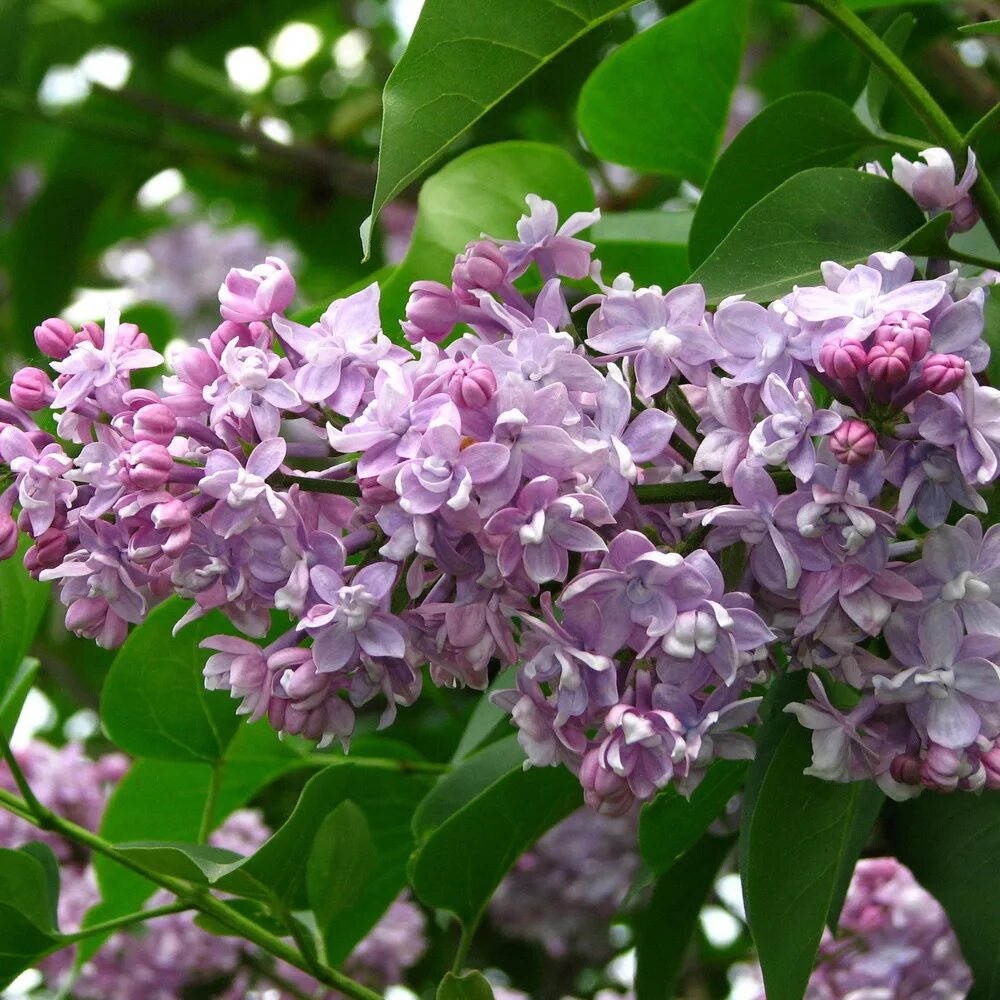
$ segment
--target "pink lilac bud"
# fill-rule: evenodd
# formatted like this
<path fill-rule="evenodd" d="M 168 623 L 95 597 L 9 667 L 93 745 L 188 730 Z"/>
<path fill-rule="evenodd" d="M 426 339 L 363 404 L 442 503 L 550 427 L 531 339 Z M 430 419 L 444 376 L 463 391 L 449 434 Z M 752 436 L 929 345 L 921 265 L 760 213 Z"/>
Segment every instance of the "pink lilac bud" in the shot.
<path fill-rule="evenodd" d="M 127 636 L 128 626 L 124 620 L 112 612 L 106 600 L 94 597 L 87 597 L 76 600 L 67 610 L 65 621 L 67 629 L 75 634 L 94 639 L 99 646 L 107 649 L 118 648 Z"/>
<path fill-rule="evenodd" d="M 921 360 L 928 352 L 931 340 L 930 322 L 924 315 L 908 310 L 897 310 L 886 315 L 874 335 L 875 344 L 887 345 L 894 342 L 905 348 L 913 362 Z"/>
<path fill-rule="evenodd" d="M 930 743 L 926 757 L 921 764 L 920 773 L 921 783 L 927 788 L 943 792 L 952 791 L 957 788 L 963 761 L 963 751 L 947 748 L 935 743 Z"/>
<path fill-rule="evenodd" d="M 161 403 L 154 403 L 142 407 L 136 412 L 133 418 L 133 433 L 136 440 L 149 442 L 160 445 L 168 445 L 174 437 L 177 425 L 176 417 L 169 407 Z"/>
<path fill-rule="evenodd" d="M 161 547 L 164 554 L 171 558 L 177 557 L 189 544 L 192 532 L 190 509 L 180 500 L 175 498 L 152 507 L 151 521 L 157 530 L 164 530 L 169 533 L 167 540 L 162 543 Z"/>
<path fill-rule="evenodd" d="M 467 293 L 474 289 L 480 289 L 490 292 L 497 292 L 507 279 L 509 269 L 507 260 L 496 245 L 487 241 L 479 241 L 469 245 L 464 253 L 458 257 L 452 272 L 452 282 L 457 289 Z"/>
<path fill-rule="evenodd" d="M 448 394 L 457 405 L 463 405 L 470 408 L 480 408 L 486 405 L 495 395 L 497 388 L 497 380 L 492 370 L 484 364 L 466 359 L 458 364 L 448 383 Z"/>
<path fill-rule="evenodd" d="M 965 376 L 965 361 L 956 355 L 946 354 L 932 354 L 926 358 L 922 373 L 922 380 L 926 390 L 938 395 L 943 395 L 955 391 L 961 384 Z"/>
<path fill-rule="evenodd" d="M 147 441 L 142 441 L 134 446 L 126 455 L 126 474 L 130 484 L 139 489 L 152 490 L 160 488 L 168 481 L 173 465 L 173 460 L 167 449 L 162 445 Z"/>
<path fill-rule="evenodd" d="M 406 308 L 406 320 L 402 325 L 408 340 L 415 343 L 424 338 L 438 343 L 449 335 L 459 319 L 459 304 L 451 290 L 439 282 L 429 281 L 419 281 L 411 284 L 410 295 Z"/>
<path fill-rule="evenodd" d="M 226 346 L 233 340 L 240 340 L 240 346 L 253 346 L 251 333 L 247 325 L 229 320 L 225 320 L 210 334 L 209 341 L 212 353 L 218 358 L 220 358 Z"/>
<path fill-rule="evenodd" d="M 278 257 L 268 257 L 265 262 L 249 270 L 237 268 L 230 270 L 219 290 L 220 311 L 223 318 L 239 323 L 269 320 L 274 313 L 281 313 L 293 299 L 296 288 L 295 281 L 286 264 Z"/>
<path fill-rule="evenodd" d="M 14 404 L 27 411 L 36 411 L 47 407 L 55 397 L 55 391 L 50 378 L 45 372 L 37 368 L 28 367 L 20 370 L 14 375 L 10 390 L 10 399 Z"/>
<path fill-rule="evenodd" d="M 57 318 L 50 318 L 35 328 L 34 333 L 35 342 L 39 349 L 47 356 L 55 360 L 64 360 L 74 346 L 76 339 L 76 331 L 64 320 Z"/>
<path fill-rule="evenodd" d="M 819 359 L 822 367 L 827 373 L 839 379 L 855 378 L 865 370 L 867 359 L 867 352 L 860 342 L 844 338 L 828 341 L 820 351 Z"/>
<path fill-rule="evenodd" d="M 869 425 L 859 420 L 846 420 L 833 431 L 829 439 L 830 448 L 837 461 L 846 465 L 860 464 L 868 460 L 877 448 L 876 434 Z"/>
<path fill-rule="evenodd" d="M 615 816 L 623 816 L 632 808 L 635 799 L 626 779 L 601 766 L 601 753 L 599 748 L 595 748 L 586 754 L 581 762 L 579 775 L 584 794 L 584 800 L 589 807 L 604 815 Z"/>
<path fill-rule="evenodd" d="M 984 769 L 986 787 L 991 790 L 1000 790 L 1000 739 L 996 739 L 991 748 L 980 755 L 980 763 Z"/>
<path fill-rule="evenodd" d="M 18 532 L 16 523 L 10 514 L 5 511 L 0 511 L 0 560 L 5 560 L 9 558 L 15 553 L 18 543 Z"/>
<path fill-rule="evenodd" d="M 54 568 L 62 563 L 69 551 L 69 538 L 64 530 L 55 527 L 51 527 L 35 539 L 35 544 L 25 553 L 24 564 L 29 573 L 36 574 L 42 570 Z"/>
<path fill-rule="evenodd" d="M 888 385 L 897 385 L 905 381 L 912 366 L 912 360 L 904 345 L 895 342 L 875 344 L 869 351 L 867 358 L 867 368 L 869 376 L 876 382 Z"/>
<path fill-rule="evenodd" d="M 180 352 L 172 358 L 171 363 L 174 370 L 183 381 L 191 385 L 202 386 L 211 385 L 219 376 L 220 370 L 218 365 L 206 351 L 196 348 L 189 348 Z"/>
<path fill-rule="evenodd" d="M 898 754 L 892 761 L 890 765 L 890 776 L 899 783 L 914 786 L 919 785 L 921 781 L 920 777 L 921 763 L 917 758 L 903 754 Z"/>

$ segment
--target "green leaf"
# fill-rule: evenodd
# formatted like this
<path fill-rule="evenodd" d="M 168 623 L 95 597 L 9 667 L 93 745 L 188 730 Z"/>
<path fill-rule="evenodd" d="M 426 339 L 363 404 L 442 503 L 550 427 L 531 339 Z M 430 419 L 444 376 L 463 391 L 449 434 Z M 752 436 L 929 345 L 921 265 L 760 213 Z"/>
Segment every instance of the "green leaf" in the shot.
<path fill-rule="evenodd" d="M 193 843 L 198 838 L 205 801 L 209 793 L 212 770 L 211 765 L 143 759 L 135 762 L 115 789 L 102 818 L 101 835 L 110 842 L 159 841 Z M 217 822 L 253 797 L 258 791 L 283 774 L 308 763 L 278 738 L 265 722 L 242 727 L 228 748 L 215 814 Z M 93 861 L 103 901 L 89 911 L 85 923 L 89 925 L 133 912 L 155 891 L 153 883 L 98 854 Z M 103 939 L 95 936 L 79 944 L 83 956 L 94 953 Z"/>
<path fill-rule="evenodd" d="M 22 545 L 17 554 L 0 563 L 0 692 L 6 693 L 15 679 L 40 625 L 45 612 L 50 586 L 33 580 L 23 566 L 22 559 L 26 545 Z"/>
<path fill-rule="evenodd" d="M 557 203 L 562 220 L 573 212 L 594 208 L 594 195 L 587 173 L 565 151 L 545 144 L 528 142 L 506 142 L 475 148 L 452 161 L 424 183 L 419 196 L 417 221 L 406 257 L 382 285 L 381 308 L 383 323 L 390 336 L 398 333 L 398 321 L 403 318 L 411 282 L 418 280 L 449 281 L 455 255 L 484 232 L 496 237 L 514 237 L 517 220 L 526 212 L 525 198 L 530 192 Z"/>
<path fill-rule="evenodd" d="M 974 983 L 967 1000 L 998 1000 L 1000 996 L 1000 891 L 996 871 L 1000 848 L 1000 793 L 987 791 L 980 795 L 961 792 L 945 795 L 925 794 L 904 804 L 891 803 L 886 811 L 886 827 L 893 853 L 912 870 L 916 878 L 943 906 L 960 943 L 962 954 L 972 971 Z"/>
<path fill-rule="evenodd" d="M 891 90 L 891 84 L 883 72 L 871 65 L 866 86 L 859 100 L 857 107 L 863 102 L 864 111 L 871 122 L 877 125 L 881 123 L 883 109 Z M 907 11 L 896 17 L 881 37 L 886 46 L 898 55 L 902 53 L 916 23 L 916 19 Z"/>
<path fill-rule="evenodd" d="M 385 204 L 430 165 L 443 150 L 516 87 L 573 42 L 620 11 L 629 7 L 636 0 L 507 0 L 499 5 L 491 0 L 426 0 L 409 44 L 386 83 L 383 98 L 383 116 L 377 180 L 371 215 L 362 228 L 363 251 L 368 254 L 371 223 Z"/>
<path fill-rule="evenodd" d="M 578 123 L 588 145 L 598 157 L 643 171 L 682 177 L 702 186 L 706 180 L 724 134 L 732 92 L 738 80 L 747 24 L 747 0 L 696 0 L 623 44 L 598 66 L 583 86 L 578 107 Z"/>
<path fill-rule="evenodd" d="M 256 923 L 271 934 L 281 937 L 288 935 L 288 927 L 272 913 L 260 900 L 241 898 L 233 898 L 226 901 L 229 907 Z M 195 916 L 194 921 L 197 926 L 214 935 L 225 937 L 242 936 L 229 926 L 206 914 L 200 913 Z"/>
<path fill-rule="evenodd" d="M 694 846 L 742 785 L 748 766 L 746 761 L 719 760 L 713 764 L 708 773 L 692 794 L 690 799 L 686 799 L 671 786 L 661 791 L 653 801 L 645 805 L 640 813 L 639 842 L 643 861 L 656 875 L 662 875 L 681 860 L 688 850 Z"/>
<path fill-rule="evenodd" d="M 194 843 L 150 841 L 146 842 L 128 842 L 115 845 L 120 854 L 141 864 L 146 868 L 156 873 L 182 879 L 200 885 L 215 887 L 234 894 L 264 900 L 270 898 L 269 892 L 258 882 L 241 870 L 246 858 L 232 851 Z"/>
<path fill-rule="evenodd" d="M 515 734 L 500 740 L 471 755 L 439 779 L 414 812 L 412 827 L 415 838 L 418 842 L 486 788 L 523 764 L 524 754 Z"/>
<path fill-rule="evenodd" d="M 502 671 L 494 680 L 476 703 L 454 753 L 452 762 L 457 763 L 470 755 L 486 740 L 503 721 L 509 718 L 508 713 L 495 705 L 490 697 L 494 692 L 512 688 L 516 680 L 516 667 L 512 666 Z"/>
<path fill-rule="evenodd" d="M 757 946 L 769 1000 L 800 1000 L 806 988 L 824 926 L 832 909 L 839 906 L 842 892 L 875 816 L 866 783 L 837 784 L 802 774 L 811 761 L 811 736 L 795 718 L 778 710 L 783 704 L 804 696 L 805 670 L 779 678 L 759 740 L 757 756 L 750 768 L 740 833 L 740 867 L 749 926 Z"/>
<path fill-rule="evenodd" d="M 14 981 L 20 973 L 33 966 L 37 960 L 58 945 L 59 939 L 39 928 L 27 918 L 20 907 L 20 903 L 15 904 L 0 900 L 0 927 L 4 931 L 0 938 L 0 990 Z"/>
<path fill-rule="evenodd" d="M 959 27 L 959 31 L 966 34 L 977 35 L 1000 35 L 1000 20 L 987 20 Z"/>
<path fill-rule="evenodd" d="M 467 929 L 475 925 L 483 909 L 511 865 L 540 836 L 581 804 L 581 792 L 578 780 L 565 769 L 547 768 L 515 769 L 488 787 L 434 830 L 416 853 L 410 867 L 411 882 L 418 896 L 427 904 L 453 912 Z"/>
<path fill-rule="evenodd" d="M 374 924 L 405 884 L 406 860 L 414 847 L 410 826 L 414 810 L 429 788 L 430 781 L 422 775 L 365 767 L 353 761 L 328 767 L 312 778 L 305 787 L 291 816 L 244 866 L 243 870 L 268 887 L 292 909 L 304 909 L 308 905 L 307 872 L 310 851 L 327 816 L 341 803 L 351 799 L 364 813 L 378 860 L 378 869 L 367 882 L 362 895 L 347 913 L 340 914 L 337 939 L 340 951 L 331 949 L 326 957 L 331 964 L 339 964 Z"/>
<path fill-rule="evenodd" d="M 51 851 L 39 844 L 32 844 L 20 850 L 0 849 L 0 967 L 0 989 L 8 985 L 23 971 L 35 964 L 38 958 L 57 947 L 60 939 L 55 920 L 55 905 L 58 894 L 58 881 L 55 885 L 56 900 L 53 899 L 52 867 L 54 860 Z"/>
<path fill-rule="evenodd" d="M 25 700 L 32 686 L 40 665 L 36 658 L 26 657 L 10 681 L 0 700 L 0 733 L 9 740 L 15 729 Z"/>
<path fill-rule="evenodd" d="M 741 294 L 754 301 L 770 301 L 791 291 L 794 285 L 821 282 L 820 263 L 832 259 L 848 267 L 867 259 L 872 252 L 896 250 L 924 225 L 924 215 L 908 195 L 889 180 L 851 169 L 819 167 L 795 175 L 748 210 L 728 235 L 689 279 L 704 284 L 709 301 L 716 303 L 728 295 Z"/>
<path fill-rule="evenodd" d="M 41 842 L 29 842 L 19 849 L 34 858 L 41 866 L 46 879 L 45 901 L 47 905 L 48 928 L 58 929 L 58 905 L 60 890 L 60 877 L 59 864 L 52 849 L 46 844 Z"/>
<path fill-rule="evenodd" d="M 342 802 L 325 818 L 317 831 L 307 864 L 306 879 L 308 899 L 327 952 L 340 953 L 343 949 L 341 939 L 341 918 L 363 899 L 368 883 L 378 864 L 378 857 L 365 814 L 351 799 Z"/>
<path fill-rule="evenodd" d="M 735 841 L 735 837 L 718 837 L 706 834 L 674 865 L 657 880 L 650 901 L 635 920 L 636 970 L 636 1000 L 671 1000 L 674 996 L 684 957 L 690 944 L 700 911 L 712 887 L 719 868 Z"/>
<path fill-rule="evenodd" d="M 199 648 L 200 641 L 217 633 L 234 634 L 233 626 L 217 611 L 186 625 L 175 637 L 171 631 L 186 609 L 187 602 L 174 596 L 152 610 L 146 621 L 132 632 L 114 660 L 104 684 L 101 701 L 101 717 L 109 737 L 118 747 L 134 755 L 165 760 L 214 762 L 221 758 L 241 723 L 226 692 L 205 690 L 202 671 L 210 652 Z"/>
<path fill-rule="evenodd" d="M 462 975 L 456 975 L 450 972 L 445 975 L 438 988 L 436 995 L 437 1000 L 493 1000 L 494 996 L 490 983 L 481 973 L 473 971 Z"/>
<path fill-rule="evenodd" d="M 684 282 L 689 272 L 687 244 L 693 213 L 668 211 L 635 211 L 620 213 L 606 213 L 591 231 L 591 237 L 597 246 L 595 257 L 602 262 L 604 279 L 610 281 L 615 275 L 628 272 L 638 286 L 656 284 L 664 288 L 673 287 Z"/>
<path fill-rule="evenodd" d="M 848 106 L 831 95 L 815 92 L 789 94 L 767 106 L 740 131 L 721 155 L 712 172 L 696 210 L 690 233 L 689 256 L 692 267 L 701 265 L 750 208 L 789 178 L 806 169 L 823 166 L 838 166 L 856 161 L 861 151 L 880 142 L 862 123 Z"/>

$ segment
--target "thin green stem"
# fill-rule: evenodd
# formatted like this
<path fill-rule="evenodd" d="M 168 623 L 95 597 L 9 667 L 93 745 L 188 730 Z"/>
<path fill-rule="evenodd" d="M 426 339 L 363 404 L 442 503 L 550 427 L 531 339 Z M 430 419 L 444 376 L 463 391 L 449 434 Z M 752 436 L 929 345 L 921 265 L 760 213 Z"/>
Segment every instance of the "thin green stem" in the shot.
<path fill-rule="evenodd" d="M 276 473 L 269 477 L 269 483 L 273 486 L 285 488 L 295 485 L 308 492 L 324 493 L 356 498 L 361 496 L 360 488 L 357 483 L 350 481 L 324 479 L 313 477 Z"/>
<path fill-rule="evenodd" d="M 997 103 L 976 122 L 973 125 L 966 134 L 964 138 L 965 144 L 971 147 L 981 138 L 988 133 L 991 128 L 1000 122 L 1000 103 Z"/>
<path fill-rule="evenodd" d="M 450 764 L 427 761 L 416 761 L 403 759 L 364 757 L 355 758 L 330 754 L 314 753 L 305 758 L 303 763 L 307 766 L 324 767 L 337 764 L 354 764 L 358 766 L 409 773 L 443 774 L 451 770 Z"/>
<path fill-rule="evenodd" d="M 207 843 L 209 835 L 214 827 L 214 816 L 222 783 L 223 765 L 221 761 L 216 761 L 213 767 L 199 827 L 198 843 L 203 844 Z"/>
<path fill-rule="evenodd" d="M 28 812 L 42 829 L 51 829 L 52 814 L 46 807 L 42 805 L 34 794 L 25 776 L 5 734 L 0 731 L 0 753 L 7 765 L 21 794 Z"/>
<path fill-rule="evenodd" d="M 380 995 L 340 972 L 324 965 L 313 967 L 299 951 L 211 894 L 207 887 L 193 886 L 180 879 L 154 871 L 122 854 L 111 844 L 98 835 L 56 814 L 48 813 L 46 820 L 30 814 L 28 803 L 0 788 L 0 806 L 14 812 L 37 826 L 51 830 L 68 840 L 74 841 L 128 869 L 171 892 L 182 902 L 212 917 L 246 940 L 272 955 L 317 978 L 323 983 L 357 1000 L 381 1000 Z"/>
<path fill-rule="evenodd" d="M 76 932 L 63 936 L 62 943 L 66 945 L 74 943 L 96 935 L 117 930 L 164 916 L 189 910 L 193 908 L 191 904 L 184 902 L 179 902 L 137 912 L 88 926 Z"/>
<path fill-rule="evenodd" d="M 958 165 L 964 163 L 969 147 L 969 139 L 961 133 L 923 84 L 892 49 L 855 13 L 841 0 L 807 0 L 808 4 L 845 34 L 882 72 L 927 128 L 930 136 L 948 150 Z M 985 173 L 981 171 L 972 192 L 983 222 L 996 243 L 1000 246 L 1000 198 Z"/>
<path fill-rule="evenodd" d="M 451 971 L 456 976 L 461 975 L 465 966 L 471 946 L 476 927 L 474 924 L 467 926 L 463 922 L 459 943 L 454 958 Z"/>
<path fill-rule="evenodd" d="M 733 497 L 729 488 L 720 483 L 711 483 L 705 480 L 693 480 L 654 484 L 638 485 L 633 489 L 640 503 L 645 505 L 703 501 L 727 501 Z"/>

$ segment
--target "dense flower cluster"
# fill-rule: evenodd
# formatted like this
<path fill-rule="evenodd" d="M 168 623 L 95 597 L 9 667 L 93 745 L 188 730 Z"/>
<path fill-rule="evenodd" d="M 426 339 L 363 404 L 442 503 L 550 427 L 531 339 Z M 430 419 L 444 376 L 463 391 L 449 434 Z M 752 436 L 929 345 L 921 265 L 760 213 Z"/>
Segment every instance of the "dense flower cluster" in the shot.
<path fill-rule="evenodd" d="M 634 817 L 604 816 L 587 809 L 579 809 L 554 827 L 520 858 L 493 895 L 489 907 L 490 920 L 504 935 L 541 944 L 552 958 L 582 957 L 592 964 L 611 958 L 610 925 L 629 893 L 640 866 Z"/>
<path fill-rule="evenodd" d="M 317 993 L 317 981 L 283 962 L 273 964 L 274 979 L 260 971 L 266 963 L 244 961 L 254 947 L 234 937 L 218 937 L 197 926 L 192 911 L 161 915 L 131 930 L 115 932 L 97 953 L 76 969 L 74 948 L 63 948 L 43 960 L 40 968 L 49 987 L 69 988 L 82 1000 L 175 1000 L 195 988 L 226 1000 L 258 996 L 285 1000 L 284 982 L 323 1000 L 337 1000 L 329 991 Z M 18 762 L 39 800 L 62 816 L 96 831 L 111 791 L 128 768 L 126 758 L 116 753 L 91 761 L 76 743 L 57 748 L 36 740 L 17 754 Z M 376 990 L 402 981 L 404 973 L 420 959 L 426 947 L 423 911 L 406 898 L 397 899 L 346 961 L 345 970 Z M 0 846 L 12 849 L 40 839 L 53 849 L 60 862 L 59 926 L 67 934 L 79 928 L 88 910 L 100 901 L 99 887 L 88 855 L 56 835 L 43 832 L 8 812 L 0 812 Z M 245 809 L 232 813 L 210 837 L 212 845 L 246 856 L 256 851 L 271 834 L 256 811 Z M 0 765 L 0 786 L 15 791 L 14 779 L 5 765 Z M 148 907 L 158 907 L 175 901 L 163 890 L 150 899 Z"/>
<path fill-rule="evenodd" d="M 672 781 L 689 794 L 715 758 L 749 757 L 758 699 L 747 695 L 773 670 L 772 642 L 780 641 L 809 676 L 812 699 L 791 708 L 814 733 L 813 773 L 838 782 L 871 776 L 897 798 L 921 789 L 1000 787 L 1000 616 L 995 533 L 973 516 L 949 527 L 953 510 L 986 511 L 983 493 L 1000 473 L 1000 391 L 979 381 L 990 352 L 982 337 L 985 288 L 954 273 L 924 279 L 902 252 L 875 253 L 862 265 L 823 264 L 823 284 L 800 287 L 766 306 L 735 295 L 710 308 L 700 285 L 637 288 L 626 274 L 606 284 L 581 233 L 598 215 L 578 212 L 560 225 L 554 205 L 531 195 L 514 240 L 476 240 L 456 260 L 450 285 L 420 280 L 412 288 L 402 339 L 382 332 L 377 285 L 335 302 L 310 326 L 287 315 L 296 281 L 279 258 L 229 274 L 218 295 L 223 321 L 208 339 L 177 354 L 158 389 L 135 384 L 162 360 L 140 330 L 111 316 L 103 327 L 48 320 L 35 331 L 51 370 L 20 370 L 2 407 L 0 551 L 11 556 L 23 531 L 33 540 L 24 562 L 38 578 L 57 581 L 69 629 L 112 647 L 164 596 L 178 593 L 194 603 L 179 625 L 219 608 L 244 635 L 210 638 L 205 682 L 242 700 L 239 711 L 280 731 L 348 743 L 357 707 L 384 696 L 383 725 L 418 696 L 425 664 L 435 685 L 486 688 L 500 666 L 518 665 L 516 688 L 495 696 L 512 714 L 530 765 L 565 764 L 578 773 L 591 806 L 618 814 Z M 590 277 L 597 291 L 582 298 L 566 282 Z M 30 414 L 53 410 L 55 435 L 41 428 Z M 921 170 L 900 179 L 919 187 Z"/>
<path fill-rule="evenodd" d="M 858 998 L 904 997 L 908 1000 L 963 1000 L 973 982 L 946 914 L 938 902 L 917 883 L 908 869 L 893 858 L 862 859 L 855 869 L 835 937 L 826 931 L 804 1000 L 854 1000 Z M 765 1000 L 762 984 L 755 1000 Z M 760 969 L 752 970 L 760 983 Z"/>

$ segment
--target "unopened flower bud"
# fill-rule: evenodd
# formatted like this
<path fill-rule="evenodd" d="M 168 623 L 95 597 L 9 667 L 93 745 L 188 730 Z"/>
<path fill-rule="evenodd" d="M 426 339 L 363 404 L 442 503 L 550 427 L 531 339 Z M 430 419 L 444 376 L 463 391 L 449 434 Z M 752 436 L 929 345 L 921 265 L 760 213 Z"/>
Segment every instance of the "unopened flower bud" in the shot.
<path fill-rule="evenodd" d="M 921 764 L 919 760 L 914 757 L 904 754 L 897 754 L 890 763 L 890 776 L 899 783 L 914 786 L 919 785 Z"/>
<path fill-rule="evenodd" d="M 496 245 L 487 241 L 478 241 L 468 245 L 465 252 L 457 258 L 452 274 L 452 283 L 461 291 L 468 292 L 472 289 L 480 289 L 490 292 L 496 292 L 507 278 L 509 266 L 507 260 Z"/>
<path fill-rule="evenodd" d="M 410 296 L 406 308 L 407 318 L 402 327 L 408 340 L 418 342 L 424 338 L 438 343 L 449 335 L 458 321 L 459 305 L 452 291 L 441 283 L 432 281 L 417 281 L 410 286 Z"/>
<path fill-rule="evenodd" d="M 955 355 L 947 354 L 931 354 L 925 361 L 922 373 L 922 381 L 926 390 L 938 395 L 943 395 L 955 391 L 961 384 L 965 376 L 965 363 L 963 359 Z"/>
<path fill-rule="evenodd" d="M 456 404 L 472 408 L 480 408 L 486 405 L 495 395 L 497 388 L 496 378 L 492 370 L 484 364 L 465 360 L 457 366 L 448 383 L 448 394 Z"/>
<path fill-rule="evenodd" d="M 127 623 L 110 609 L 107 601 L 101 598 L 88 598 L 77 599 L 67 610 L 65 623 L 68 630 L 78 635 L 94 639 L 99 646 L 106 649 L 117 648 L 126 639 L 128 629 Z"/>
<path fill-rule="evenodd" d="M 994 742 L 992 748 L 980 754 L 980 763 L 985 772 L 985 783 L 987 788 L 993 790 L 1000 790 L 1000 738 Z"/>
<path fill-rule="evenodd" d="M 869 350 L 867 358 L 867 372 L 874 382 L 890 385 L 897 385 L 905 381 L 909 374 L 912 364 L 912 360 L 904 345 L 895 342 L 876 344 Z"/>
<path fill-rule="evenodd" d="M 151 519 L 154 526 L 158 529 L 176 529 L 190 525 L 191 515 L 189 509 L 180 499 L 175 498 L 153 506 L 151 513 Z"/>
<path fill-rule="evenodd" d="M 0 511 L 0 560 L 5 560 L 9 558 L 15 553 L 18 543 L 18 531 L 16 523 L 10 514 L 5 511 Z"/>
<path fill-rule="evenodd" d="M 62 563 L 69 551 L 69 539 L 67 533 L 59 528 L 51 527 L 35 539 L 35 543 L 25 555 L 24 564 L 28 571 L 34 575 L 44 569 L 54 568 Z"/>
<path fill-rule="evenodd" d="M 173 458 L 163 445 L 147 441 L 142 441 L 134 446 L 126 455 L 127 477 L 131 485 L 139 489 L 152 490 L 160 488 L 168 481 L 173 465 Z"/>
<path fill-rule="evenodd" d="M 172 409 L 161 403 L 154 403 L 142 407 L 136 412 L 133 418 L 133 431 L 135 439 L 161 445 L 168 445 L 174 437 L 177 425 L 177 421 Z"/>
<path fill-rule="evenodd" d="M 64 360 L 74 345 L 76 338 L 76 331 L 65 321 L 58 318 L 50 318 L 35 328 L 34 333 L 35 342 L 39 349 L 47 356 L 55 360 Z"/>
<path fill-rule="evenodd" d="M 861 464 L 869 459 L 877 448 L 877 437 L 871 427 L 862 421 L 854 419 L 849 419 L 840 424 L 831 434 L 829 440 L 830 449 L 837 461 L 847 465 Z"/>
<path fill-rule="evenodd" d="M 581 764 L 579 776 L 584 792 L 584 800 L 589 807 L 604 815 L 619 816 L 626 814 L 635 801 L 626 779 L 602 766 L 600 748 L 595 748 L 585 755 Z"/>
<path fill-rule="evenodd" d="M 867 352 L 859 341 L 844 338 L 829 341 L 820 349 L 819 360 L 824 371 L 836 378 L 841 379 L 855 378 L 865 370 L 867 359 Z"/>
<path fill-rule="evenodd" d="M 925 787 L 939 791 L 952 791 L 957 787 L 963 763 L 963 751 L 944 747 L 932 742 L 922 763 L 920 771 L 921 782 Z"/>
<path fill-rule="evenodd" d="M 224 319 L 240 323 L 269 320 L 274 313 L 281 313 L 293 299 L 296 288 L 295 281 L 286 264 L 278 257 L 268 257 L 265 262 L 249 270 L 241 269 L 231 269 L 219 290 L 220 311 Z"/>
<path fill-rule="evenodd" d="M 252 346 L 252 335 L 247 325 L 229 320 L 225 320 L 210 334 L 209 341 L 212 353 L 216 358 L 220 358 L 226 346 L 233 340 L 238 340 L 242 346 Z"/>
<path fill-rule="evenodd" d="M 894 342 L 905 348 L 913 362 L 921 360 L 928 352 L 931 340 L 930 322 L 924 315 L 908 310 L 897 310 L 886 315 L 874 335 L 875 344 L 887 345 Z"/>
<path fill-rule="evenodd" d="M 27 367 L 20 370 L 14 375 L 10 390 L 10 398 L 13 403 L 24 410 L 31 411 L 41 410 L 49 405 L 55 397 L 55 391 L 51 380 L 45 372 L 37 368 Z"/>

